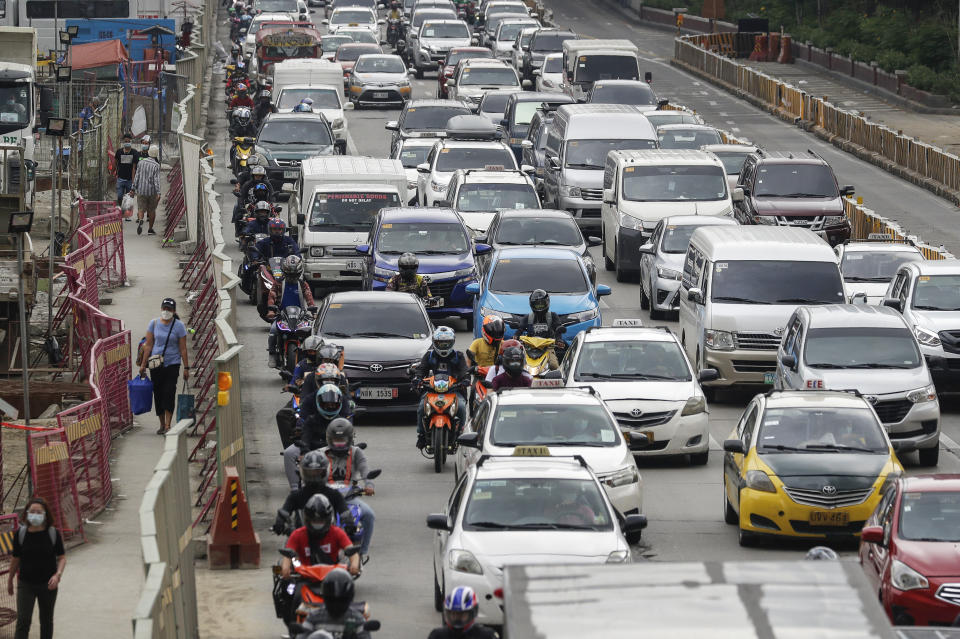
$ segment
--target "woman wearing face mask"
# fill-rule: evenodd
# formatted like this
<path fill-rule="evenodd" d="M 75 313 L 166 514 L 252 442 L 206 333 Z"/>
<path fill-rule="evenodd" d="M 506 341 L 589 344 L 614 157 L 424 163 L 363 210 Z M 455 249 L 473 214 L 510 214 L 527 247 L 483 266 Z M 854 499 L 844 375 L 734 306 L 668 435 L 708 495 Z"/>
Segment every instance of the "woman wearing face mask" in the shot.
<path fill-rule="evenodd" d="M 7 592 L 14 595 L 14 575 L 18 576 L 17 583 L 17 619 L 15 639 L 28 639 L 35 602 L 39 605 L 40 639 L 53 639 L 53 617 L 58 588 L 66 563 L 64 547 L 60 533 L 52 525 L 52 519 L 47 504 L 42 498 L 35 497 L 30 500 L 21 516 L 21 527 L 13 536 L 12 556 L 8 577 Z"/>
<path fill-rule="evenodd" d="M 132 138 L 129 132 L 123 135 L 122 147 L 115 152 L 115 162 L 117 177 L 116 190 L 117 200 L 117 204 L 121 205 L 124 195 L 131 191 L 136 168 L 138 162 L 140 158 L 139 153 L 132 148 Z"/>
<path fill-rule="evenodd" d="M 155 409 L 161 423 L 156 433 L 162 435 L 169 429 L 176 400 L 176 392 L 180 369 L 182 363 L 184 380 L 189 379 L 189 371 L 186 338 L 187 332 L 185 326 L 176 314 L 176 302 L 171 298 L 166 298 L 162 301 L 160 317 L 151 321 L 147 327 L 145 349 L 149 356 L 148 362 L 140 364 L 140 375 L 144 374 L 148 367 L 153 384 Z"/>

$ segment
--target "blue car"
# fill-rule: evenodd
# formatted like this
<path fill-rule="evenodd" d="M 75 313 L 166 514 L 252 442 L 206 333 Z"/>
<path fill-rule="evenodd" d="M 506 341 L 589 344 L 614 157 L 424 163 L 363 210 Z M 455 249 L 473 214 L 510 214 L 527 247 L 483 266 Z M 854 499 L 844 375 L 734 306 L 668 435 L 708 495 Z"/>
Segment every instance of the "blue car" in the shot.
<path fill-rule="evenodd" d="M 562 338 L 569 343 L 576 334 L 590 327 L 602 325 L 599 297 L 611 294 L 611 289 L 605 285 L 593 286 L 581 256 L 571 250 L 536 247 L 532 248 L 501 248 L 494 253 L 490 265 L 479 282 L 466 287 L 466 291 L 475 295 L 473 307 L 477 318 L 496 314 L 506 320 L 520 320 L 530 312 L 529 295 L 534 289 L 541 288 L 550 293 L 550 309 L 560 316 L 561 322 L 576 321 L 568 327 Z M 474 324 L 474 336 L 481 337 L 482 320 Z M 514 331 L 508 327 L 506 333 L 509 337 Z"/>
<path fill-rule="evenodd" d="M 370 244 L 357 246 L 356 250 L 364 256 L 363 287 L 367 290 L 384 290 L 389 280 L 398 273 L 397 263 L 401 254 L 408 252 L 415 253 L 419 259 L 419 274 L 428 276 L 431 295 L 435 298 L 442 298 L 442 305 L 427 308 L 430 317 L 458 317 L 466 320 L 471 330 L 474 316 L 473 299 L 465 287 L 478 281 L 474 257 L 491 251 L 490 245 L 473 243 L 469 231 L 455 211 L 441 208 L 383 208 L 377 216 L 370 231 Z"/>

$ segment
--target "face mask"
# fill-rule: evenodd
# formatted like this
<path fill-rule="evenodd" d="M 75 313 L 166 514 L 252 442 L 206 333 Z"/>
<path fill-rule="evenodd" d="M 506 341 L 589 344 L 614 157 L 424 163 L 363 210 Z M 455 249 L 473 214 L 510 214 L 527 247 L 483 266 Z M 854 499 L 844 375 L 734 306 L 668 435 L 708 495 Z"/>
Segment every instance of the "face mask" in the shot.
<path fill-rule="evenodd" d="M 163 310 L 160 314 L 161 319 L 165 321 L 168 321 L 172 319 L 174 314 L 172 311 L 167 310 Z"/>
<path fill-rule="evenodd" d="M 124 142 L 123 146 L 124 146 L 125 149 L 130 149 L 132 145 L 130 142 Z"/>
<path fill-rule="evenodd" d="M 141 147 L 144 152 L 145 150 L 145 152 L 149 150 L 149 145 L 147 144 L 143 144 Z"/>
<path fill-rule="evenodd" d="M 29 525 L 34 526 L 39 526 L 43 524 L 45 520 L 45 514 L 41 513 L 27 513 L 26 519 Z"/>

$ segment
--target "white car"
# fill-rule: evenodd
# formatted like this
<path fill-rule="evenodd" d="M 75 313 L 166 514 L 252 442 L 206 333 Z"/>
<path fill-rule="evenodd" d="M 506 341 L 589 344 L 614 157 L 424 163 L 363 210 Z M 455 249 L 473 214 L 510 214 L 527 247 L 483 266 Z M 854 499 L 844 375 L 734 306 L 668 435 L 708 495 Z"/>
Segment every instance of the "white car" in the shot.
<path fill-rule="evenodd" d="M 587 564 L 626 563 L 631 561 L 631 550 L 624 536 L 638 537 L 647 522 L 644 515 L 619 516 L 582 457 L 510 457 L 485 457 L 460 476 L 443 513 L 427 515 L 427 526 L 437 532 L 434 541 L 434 602 L 436 610 L 441 611 L 445 594 L 462 585 L 473 587 L 479 602 L 478 624 L 503 625 L 502 596 L 504 566 L 514 564 Z M 515 454 L 544 453 L 536 447 L 520 447 Z"/>
<path fill-rule="evenodd" d="M 493 165 L 508 170 L 519 170 L 514 155 L 507 145 L 500 141 L 482 140 L 458 140 L 445 139 L 435 142 L 427 161 L 417 166 L 419 202 L 423 206 L 434 206 L 436 201 L 446 199 L 448 186 L 453 173 L 459 169 L 480 169 Z"/>
<path fill-rule="evenodd" d="M 313 100 L 312 109 L 316 112 L 320 112 L 330 123 L 336 140 L 347 140 L 347 121 L 343 111 L 353 109 L 353 103 L 343 103 L 343 92 L 337 87 L 318 85 L 291 85 L 281 88 L 275 97 L 275 106 L 278 113 L 289 113 L 303 98 L 309 98 Z"/>
<path fill-rule="evenodd" d="M 622 326 L 593 329 L 576 335 L 562 363 L 558 373 L 566 387 L 591 386 L 606 403 L 616 418 L 633 454 L 643 456 L 689 455 L 692 465 L 707 465 L 710 439 L 707 402 L 699 382 L 716 379 L 717 371 L 705 370 L 697 376 L 676 336 L 666 327 L 638 327 L 640 320 L 621 320 Z"/>
<path fill-rule="evenodd" d="M 291 22 L 296 21 L 295 16 L 287 13 L 262 13 L 253 17 L 244 40 L 241 44 L 242 51 L 244 55 L 249 56 L 253 54 L 256 43 L 256 34 L 265 23 L 276 22 Z"/>
<path fill-rule="evenodd" d="M 370 29 L 357 27 L 344 27 L 337 30 L 336 34 L 350 37 L 355 43 L 374 44 L 381 45 L 377 31 L 371 31 Z"/>
<path fill-rule="evenodd" d="M 410 98 L 412 90 L 410 76 L 412 72 L 408 71 L 400 56 L 388 54 L 364 54 L 359 57 L 351 72 L 347 85 L 347 90 L 350 101 L 357 106 L 391 104 L 401 106 Z"/>
<path fill-rule="evenodd" d="M 360 7 L 345 7 L 334 10 L 328 19 L 323 19 L 322 24 L 327 25 L 329 34 L 334 34 L 338 33 L 340 29 L 354 27 L 362 28 L 369 31 L 376 36 L 378 32 L 379 25 L 384 23 L 384 20 L 378 20 L 375 11 Z"/>
<path fill-rule="evenodd" d="M 633 456 L 621 434 L 616 420 L 602 400 L 591 392 L 561 388 L 538 388 L 534 389 L 513 389 L 508 392 L 490 393 L 474 413 L 460 438 L 455 460 L 455 469 L 458 476 L 475 464 L 481 455 L 510 455 L 517 446 L 544 446 L 552 456 L 581 455 L 597 477 L 614 507 L 623 515 L 642 513 L 642 481 Z"/>
<path fill-rule="evenodd" d="M 539 28 L 540 24 L 534 18 L 527 18 L 519 17 L 515 19 L 507 19 L 500 22 L 496 32 L 489 42 L 490 47 L 494 52 L 496 58 L 507 61 L 513 64 L 514 44 L 519 33 L 523 30 L 528 28 L 533 29 Z"/>
<path fill-rule="evenodd" d="M 448 95 L 449 99 L 457 99 L 477 106 L 486 92 L 502 90 L 520 90 L 521 86 L 520 81 L 515 69 L 503 61 L 488 59 L 477 59 L 461 66 L 454 76 L 447 83 Z"/>
<path fill-rule="evenodd" d="M 852 240 L 838 245 L 835 250 L 839 260 L 841 273 L 846 289 L 850 295 L 850 302 L 874 305 L 881 304 L 891 281 L 900 266 L 908 262 L 921 261 L 925 259 L 919 248 L 910 243 L 891 241 L 887 235 L 886 239 L 869 239 L 865 241 Z"/>
<path fill-rule="evenodd" d="M 448 206 L 456 210 L 465 223 L 474 234 L 484 234 L 498 211 L 510 209 L 538 209 L 542 208 L 535 186 L 528 173 L 533 173 L 534 167 L 524 165 L 520 171 L 506 171 L 490 169 L 462 169 L 455 172 L 448 185 L 448 200 L 436 202 L 438 206 Z"/>
<path fill-rule="evenodd" d="M 563 72 L 562 53 L 553 53 L 546 56 L 542 66 L 538 69 L 533 69 L 533 74 L 536 78 L 535 87 L 537 92 L 563 92 Z"/>
<path fill-rule="evenodd" d="M 436 138 L 406 138 L 400 141 L 390 159 L 399 159 L 403 165 L 407 176 L 408 186 L 408 192 L 414 195 L 409 204 L 417 204 L 417 199 L 418 179 L 419 175 L 417 169 L 419 165 L 425 162 L 436 141 Z"/>
<path fill-rule="evenodd" d="M 471 31 L 463 20 L 437 19 L 428 19 L 423 22 L 416 40 L 417 46 L 414 52 L 414 65 L 418 78 L 422 78 L 424 71 L 438 70 L 452 48 L 471 46 L 472 38 Z"/>

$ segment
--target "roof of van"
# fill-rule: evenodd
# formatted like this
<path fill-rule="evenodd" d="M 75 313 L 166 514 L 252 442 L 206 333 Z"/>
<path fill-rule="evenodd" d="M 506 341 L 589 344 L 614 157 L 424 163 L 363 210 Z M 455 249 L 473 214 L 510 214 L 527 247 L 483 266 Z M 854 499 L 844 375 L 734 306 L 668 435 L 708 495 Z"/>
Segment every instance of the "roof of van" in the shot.
<path fill-rule="evenodd" d="M 713 154 L 698 150 L 678 149 L 658 150 L 618 150 L 610 151 L 608 157 L 620 160 L 625 164 L 653 164 L 657 165 L 670 164 L 683 164 L 688 163 L 721 165 L 720 160 Z"/>
<path fill-rule="evenodd" d="M 346 155 L 342 156 L 334 156 L 316 157 L 303 160 L 301 165 L 304 176 L 323 174 L 354 175 L 369 175 L 373 174 L 401 176 L 406 179 L 405 170 L 400 160 Z"/>
<path fill-rule="evenodd" d="M 640 111 L 629 105 L 603 104 L 565 104 L 557 108 L 554 124 L 561 118 L 567 120 L 566 137 L 574 139 L 582 139 L 586 136 L 597 139 L 620 137 L 627 139 L 657 139 L 656 130 Z"/>
<path fill-rule="evenodd" d="M 776 261 L 789 260 L 798 255 L 812 261 L 836 262 L 837 258 L 830 246 L 821 238 L 811 231 L 801 228 L 755 225 L 745 226 L 706 226 L 697 228 L 691 237 L 690 244 L 699 247 L 711 260 L 769 260 Z"/>
<path fill-rule="evenodd" d="M 629 40 L 621 39 L 577 39 L 564 41 L 562 45 L 564 51 L 581 51 L 610 49 L 621 50 L 638 51 L 638 46 Z"/>

